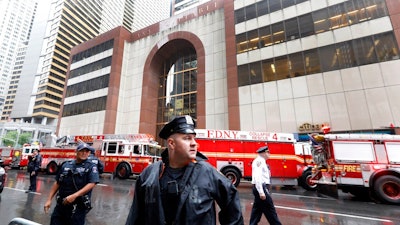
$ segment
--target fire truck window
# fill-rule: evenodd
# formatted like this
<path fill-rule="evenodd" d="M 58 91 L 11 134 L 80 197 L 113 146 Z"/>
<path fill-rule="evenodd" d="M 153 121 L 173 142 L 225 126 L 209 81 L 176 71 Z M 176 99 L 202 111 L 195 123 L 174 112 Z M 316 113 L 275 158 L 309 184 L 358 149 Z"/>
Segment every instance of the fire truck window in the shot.
<path fill-rule="evenodd" d="M 113 142 L 109 142 L 108 145 L 107 153 L 115 154 L 116 152 L 117 147 L 117 143 Z"/>
<path fill-rule="evenodd" d="M 152 153 L 150 147 L 151 146 L 146 145 L 143 146 L 144 154 L 147 155 L 154 155 L 153 151 Z"/>
<path fill-rule="evenodd" d="M 133 149 L 134 154 L 140 154 L 139 147 L 138 145 L 134 145 L 134 151 Z"/>
<path fill-rule="evenodd" d="M 333 142 L 333 146 L 335 159 L 339 162 L 345 161 L 350 162 L 373 162 L 375 159 L 373 143 L 371 142 L 360 143 L 356 142 L 342 142 L 336 141 L 338 142 Z"/>
<path fill-rule="evenodd" d="M 119 154 L 123 154 L 124 152 L 124 146 L 119 146 L 118 154 L 119 152 Z"/>
<path fill-rule="evenodd" d="M 161 149 L 154 146 L 146 146 L 146 147 L 148 150 L 148 154 L 154 156 L 160 156 L 161 154 Z"/>

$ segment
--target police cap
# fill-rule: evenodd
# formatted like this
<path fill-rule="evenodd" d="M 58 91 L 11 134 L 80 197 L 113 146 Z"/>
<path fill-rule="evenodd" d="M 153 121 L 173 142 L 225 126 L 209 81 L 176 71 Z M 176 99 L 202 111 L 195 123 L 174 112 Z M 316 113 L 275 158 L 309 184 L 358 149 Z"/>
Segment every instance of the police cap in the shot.
<path fill-rule="evenodd" d="M 188 115 L 184 115 L 186 116 L 180 116 L 176 117 L 162 128 L 159 134 L 160 139 L 161 138 L 166 139 L 171 135 L 175 133 L 190 134 L 196 134 L 195 129 L 196 124 L 192 117 Z"/>
<path fill-rule="evenodd" d="M 262 146 L 264 147 L 260 147 L 256 152 L 258 153 L 269 152 L 269 150 L 268 146 Z"/>
<path fill-rule="evenodd" d="M 86 143 L 82 143 L 78 145 L 76 150 L 79 151 L 84 150 L 82 149 L 86 149 L 90 151 L 91 151 L 92 147 Z"/>

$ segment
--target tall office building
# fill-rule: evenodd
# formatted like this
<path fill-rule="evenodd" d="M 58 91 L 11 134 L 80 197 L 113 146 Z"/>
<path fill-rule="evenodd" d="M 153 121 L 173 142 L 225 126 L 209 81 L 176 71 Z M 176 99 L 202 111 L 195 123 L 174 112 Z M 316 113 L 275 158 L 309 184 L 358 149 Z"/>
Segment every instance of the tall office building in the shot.
<path fill-rule="evenodd" d="M 300 140 L 311 132 L 322 132 L 322 125 L 330 126 L 332 132 L 397 132 L 392 128 L 400 126 L 400 103 L 397 96 L 400 91 L 400 78 L 397 72 L 400 67 L 400 22 L 400 2 L 393 0 L 241 0 L 230 1 L 212 0 L 132 34 L 124 28 L 115 29 L 73 48 L 63 113 L 58 126 L 58 134 L 149 133 L 156 137 L 161 127 L 176 115 L 189 114 L 197 119 L 197 127 L 203 129 L 238 130 L 297 133 Z"/>
<path fill-rule="evenodd" d="M 130 0 L 130 4 L 132 5 L 133 11 L 126 15 L 126 19 L 130 19 L 130 20 L 134 21 L 131 28 L 126 27 L 129 31 L 134 32 L 149 26 L 149 25 L 157 23 L 171 16 L 171 0 Z"/>
<path fill-rule="evenodd" d="M 123 26 L 131 31 L 135 29 L 136 19 L 144 21 L 143 24 L 149 25 L 168 17 L 170 13 L 166 13 L 165 8 L 169 9 L 170 5 L 167 1 L 164 5 L 158 3 L 157 8 L 153 8 L 152 14 L 139 10 L 134 11 L 135 0 L 120 0 L 112 1 L 102 0 L 88 1 L 66 0 L 59 0 L 45 1 L 38 1 L 46 11 L 41 14 L 46 16 L 46 18 L 35 20 L 34 28 L 37 35 L 29 40 L 26 57 L 29 62 L 24 63 L 17 91 L 11 113 L 9 117 L 13 119 L 28 121 L 35 123 L 54 125 L 57 120 L 62 100 L 70 51 L 74 46 L 91 39 L 102 33 L 118 26 Z"/>
<path fill-rule="evenodd" d="M 23 52 L 18 51 L 20 47 L 25 45 L 25 43 L 30 37 L 33 19 L 36 13 L 37 5 L 37 0 L 0 0 L 0 108 L 3 108 L 3 104 L 5 100 L 11 76 L 16 60 Z M 23 66 L 19 64 L 16 69 L 19 70 Z"/>
<path fill-rule="evenodd" d="M 333 132 L 389 132 L 391 125 L 400 127 L 400 106 L 397 96 L 400 89 L 400 80 L 396 71 L 400 68 L 399 51 L 400 36 L 399 29 L 399 1 L 387 0 L 341 0 L 337 1 L 313 0 L 278 0 L 248 1 L 240 0 L 235 2 L 235 28 L 237 60 L 237 83 L 239 94 L 240 129 L 249 130 L 287 131 L 302 134 L 321 131 L 321 126 L 330 126 Z"/>
<path fill-rule="evenodd" d="M 22 66 L 25 61 L 26 52 L 27 46 L 27 41 L 23 43 L 20 43 L 20 46 L 17 51 L 17 56 L 14 63 L 14 67 L 13 67 L 11 76 L 3 108 L 2 114 L 1 121 L 10 121 L 9 117 L 8 116 L 11 112 L 13 105 L 18 86 L 18 85 L 22 71 Z"/>
<path fill-rule="evenodd" d="M 197 9 L 197 5 L 198 6 L 206 2 L 211 1 L 209 0 L 172 0 L 172 14 L 175 15 L 185 12 L 192 9 Z"/>

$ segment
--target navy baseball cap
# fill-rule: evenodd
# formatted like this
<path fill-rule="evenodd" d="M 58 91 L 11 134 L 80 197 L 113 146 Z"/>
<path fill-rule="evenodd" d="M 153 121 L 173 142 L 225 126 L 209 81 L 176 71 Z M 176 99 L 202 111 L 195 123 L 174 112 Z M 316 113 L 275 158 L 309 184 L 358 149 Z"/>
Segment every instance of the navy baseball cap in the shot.
<path fill-rule="evenodd" d="M 91 151 L 92 147 L 86 143 L 82 143 L 78 145 L 76 150 L 79 151 L 84 150 L 82 149 L 86 149 L 90 151 Z"/>
<path fill-rule="evenodd" d="M 175 133 L 190 134 L 196 134 L 195 130 L 196 124 L 192 117 L 188 115 L 184 115 L 186 116 L 180 116 L 176 117 L 162 128 L 159 134 L 160 139 L 161 138 L 166 139 L 171 135 Z"/>
<path fill-rule="evenodd" d="M 260 147 L 256 152 L 258 153 L 269 152 L 269 150 L 268 146 L 262 146 L 264 147 Z"/>

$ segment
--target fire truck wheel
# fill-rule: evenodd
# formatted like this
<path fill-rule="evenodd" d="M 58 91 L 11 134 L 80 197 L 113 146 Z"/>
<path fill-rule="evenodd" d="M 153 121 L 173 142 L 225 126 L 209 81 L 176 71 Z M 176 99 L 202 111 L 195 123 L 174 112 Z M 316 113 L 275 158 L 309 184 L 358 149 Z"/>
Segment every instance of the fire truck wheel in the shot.
<path fill-rule="evenodd" d="M 400 178 L 390 175 L 385 175 L 380 177 L 376 180 L 376 181 L 374 185 L 374 189 L 378 198 L 387 203 L 396 204 L 400 204 Z"/>
<path fill-rule="evenodd" d="M 53 162 L 51 162 L 47 165 L 46 170 L 47 174 L 52 175 L 56 174 L 58 170 L 58 167 L 57 163 Z"/>
<path fill-rule="evenodd" d="M 124 162 L 122 163 L 121 163 L 117 166 L 116 171 L 116 176 L 121 179 L 125 179 L 129 178 L 130 174 L 131 174 L 131 170 L 128 164 Z"/>
<path fill-rule="evenodd" d="M 222 170 L 222 174 L 224 174 L 234 185 L 236 187 L 238 186 L 240 182 L 240 178 L 241 178 L 239 173 L 238 173 L 236 169 L 232 168 L 226 168 Z"/>
<path fill-rule="evenodd" d="M 299 183 L 304 189 L 309 191 L 313 191 L 317 189 L 317 184 L 312 182 L 311 180 L 312 176 L 312 171 L 310 170 L 305 170 L 302 175 L 299 179 Z"/>

